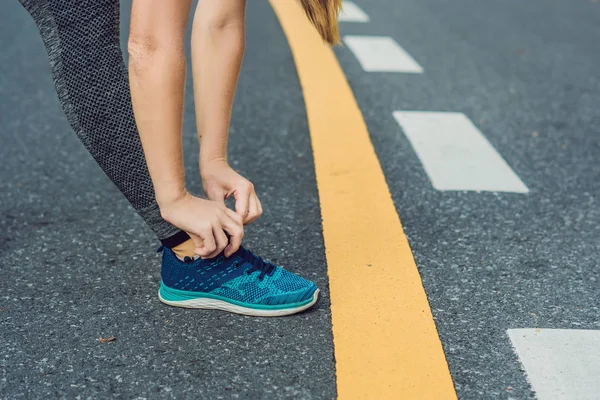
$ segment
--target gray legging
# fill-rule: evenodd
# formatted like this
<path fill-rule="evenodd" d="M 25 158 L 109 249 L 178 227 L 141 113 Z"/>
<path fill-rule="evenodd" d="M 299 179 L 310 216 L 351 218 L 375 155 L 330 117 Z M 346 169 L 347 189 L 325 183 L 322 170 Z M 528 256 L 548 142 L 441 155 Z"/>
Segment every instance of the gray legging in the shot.
<path fill-rule="evenodd" d="M 18 0 L 33 18 L 39 30 L 48 53 L 52 73 L 59 99 L 70 124 L 81 141 L 100 166 L 163 243 L 170 248 L 190 238 L 187 234 L 162 219 L 158 207 L 135 122 L 131 102 L 127 69 L 124 63 L 119 40 L 119 0 Z"/>

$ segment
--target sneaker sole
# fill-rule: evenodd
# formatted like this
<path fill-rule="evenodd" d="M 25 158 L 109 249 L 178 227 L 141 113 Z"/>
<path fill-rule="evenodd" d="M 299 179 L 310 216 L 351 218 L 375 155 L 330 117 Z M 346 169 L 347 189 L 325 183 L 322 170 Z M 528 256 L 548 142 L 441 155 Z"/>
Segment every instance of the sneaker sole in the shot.
<path fill-rule="evenodd" d="M 304 302 L 300 305 L 287 308 L 270 309 L 266 308 L 260 309 L 247 307 L 221 300 L 210 298 L 206 298 L 200 297 L 192 299 L 179 301 L 171 301 L 163 298 L 160 289 L 158 293 L 159 300 L 165 304 L 176 307 L 196 309 L 214 309 L 248 316 L 267 317 L 277 317 L 295 314 L 303 311 L 313 306 L 318 300 L 320 291 L 318 288 L 314 293 L 312 299 L 308 302 Z"/>

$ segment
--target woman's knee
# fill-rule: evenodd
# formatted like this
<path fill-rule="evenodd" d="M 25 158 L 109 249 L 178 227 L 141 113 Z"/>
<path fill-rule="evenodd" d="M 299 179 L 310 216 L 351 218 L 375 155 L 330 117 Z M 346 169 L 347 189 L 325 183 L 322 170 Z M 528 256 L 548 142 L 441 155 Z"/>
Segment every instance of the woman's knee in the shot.
<path fill-rule="evenodd" d="M 159 0 L 151 1 L 134 1 L 132 9 L 131 21 L 128 44 L 128 52 L 131 58 L 135 59 L 152 57 L 156 55 L 166 54 L 173 55 L 184 53 L 184 38 L 185 28 L 189 12 L 189 0 L 177 0 L 177 2 L 166 2 Z"/>

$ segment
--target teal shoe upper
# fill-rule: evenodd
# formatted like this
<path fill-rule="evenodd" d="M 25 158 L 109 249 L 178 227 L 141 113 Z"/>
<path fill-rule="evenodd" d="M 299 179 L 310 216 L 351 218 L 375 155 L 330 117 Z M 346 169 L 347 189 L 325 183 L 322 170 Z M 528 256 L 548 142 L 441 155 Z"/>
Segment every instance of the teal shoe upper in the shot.
<path fill-rule="evenodd" d="M 161 276 L 163 285 L 169 288 L 188 292 L 192 295 L 207 295 L 220 298 L 247 305 L 275 305 L 295 304 L 310 300 L 317 289 L 315 284 L 276 265 L 265 261 L 241 246 L 238 251 L 231 256 L 226 258 L 222 254 L 212 259 L 204 260 L 189 260 L 185 262 L 178 259 L 170 249 L 164 247 Z"/>

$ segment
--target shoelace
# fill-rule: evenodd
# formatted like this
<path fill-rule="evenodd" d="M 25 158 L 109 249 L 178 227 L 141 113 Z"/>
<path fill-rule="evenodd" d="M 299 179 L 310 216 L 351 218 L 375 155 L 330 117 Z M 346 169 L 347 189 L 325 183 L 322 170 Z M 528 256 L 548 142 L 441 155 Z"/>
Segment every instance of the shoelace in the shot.
<path fill-rule="evenodd" d="M 252 268 L 247 271 L 248 275 L 256 271 L 260 271 L 259 280 L 263 280 L 265 276 L 273 276 L 277 266 L 264 260 L 247 249 L 243 249 L 246 251 L 240 251 L 240 256 L 247 262 L 252 265 Z"/>
<path fill-rule="evenodd" d="M 245 273 L 250 274 L 256 271 L 260 271 L 258 279 L 262 281 L 265 276 L 272 276 L 276 269 L 276 265 L 273 264 L 264 260 L 260 257 L 256 255 L 249 250 L 245 248 L 240 248 L 237 253 L 245 261 L 253 266 Z M 196 261 L 189 257 L 185 257 L 184 261 L 185 263 Z M 160 246 L 157 250 L 157 254 L 164 250 L 164 246 Z"/>

